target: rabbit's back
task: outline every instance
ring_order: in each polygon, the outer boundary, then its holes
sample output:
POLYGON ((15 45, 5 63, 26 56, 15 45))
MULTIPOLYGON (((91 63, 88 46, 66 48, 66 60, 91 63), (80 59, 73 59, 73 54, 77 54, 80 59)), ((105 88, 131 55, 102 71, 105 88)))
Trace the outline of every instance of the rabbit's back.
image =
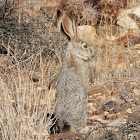
POLYGON ((58 125, 62 130, 64 126, 64 125, 68 125, 73 126, 77 129, 79 129, 86 125, 86 121, 87 105, 87 97, 86 93, 82 80, 80 76, 75 70, 74 68, 68 68, 62 67, 57 85, 56 94, 56 101, 55 114, 57 115, 58 119, 58 125))

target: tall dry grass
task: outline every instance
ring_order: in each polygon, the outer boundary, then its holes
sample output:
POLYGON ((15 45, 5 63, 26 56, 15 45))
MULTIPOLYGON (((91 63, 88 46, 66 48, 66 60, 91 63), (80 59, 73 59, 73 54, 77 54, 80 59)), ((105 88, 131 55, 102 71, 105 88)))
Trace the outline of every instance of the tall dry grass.
MULTIPOLYGON (((0 24, 0 59, 0 139, 4 139, 6 140, 11 139, 15 140, 24 139, 48 139, 50 132, 50 128, 54 123, 51 117, 54 107, 54 89, 49 90, 48 87, 50 81, 59 73, 55 71, 60 68, 61 60, 61 54, 59 51, 61 49, 59 41, 51 39, 54 36, 58 36, 60 33, 53 33, 54 31, 50 33, 50 25, 46 29, 44 23, 40 22, 26 13, 22 13, 22 17, 19 24, 19 17, 16 13, 16 9, 14 3, 10 3, 6 1, 1 7, 0 24)), ((47 21, 48 25, 50 21, 47 17, 47 21)))
POLYGON ((5 57, 1 56, 1 62, 4 62, 3 66, 7 63, 8 66, 6 67, 5 72, 0 74, 0 109, 0 124, 1 135, 2 139, 19 139, 47 139, 49 136, 50 131, 49 130, 52 124, 51 115, 53 111, 54 105, 54 103, 52 99, 53 93, 49 92, 48 89, 47 85, 49 82, 49 73, 44 74, 44 72, 46 68, 42 62, 40 62, 40 67, 38 68, 39 72, 35 72, 36 64, 36 58, 30 61, 30 67, 29 65, 25 68, 21 68, 20 63, 15 63, 17 64, 12 65, 9 60, 13 59, 6 56, 5 57), (34 82, 36 79, 37 81, 39 77, 39 82, 34 82), (47 117, 48 112, 50 115, 50 117, 47 117), (37 76, 36 78, 34 75, 35 73, 37 76))

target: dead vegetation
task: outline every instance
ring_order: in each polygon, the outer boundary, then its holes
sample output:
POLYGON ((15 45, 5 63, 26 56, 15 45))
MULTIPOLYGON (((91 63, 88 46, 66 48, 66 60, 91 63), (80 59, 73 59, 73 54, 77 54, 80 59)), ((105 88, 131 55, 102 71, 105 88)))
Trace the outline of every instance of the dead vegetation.
POLYGON ((127 30, 117 25, 116 19, 121 10, 134 7, 140 4, 138 0, 128 1, 121 0, 120 3, 116 0, 97 1, 91 0, 84 1, 80 0, 50 1, 38 1, 33 0, 23 1, 3 0, 0 4, 0 133, 0 139, 48 139, 50 135, 50 129, 54 122, 51 115, 47 116, 47 114, 51 114, 53 113, 55 93, 55 89, 57 78, 63 57, 63 53, 67 43, 67 39, 60 33, 56 27, 56 23, 55 12, 58 8, 70 12, 75 18, 78 25, 88 25, 95 29, 95 35, 93 38, 87 37, 86 41, 93 45, 96 51, 96 56, 90 65, 90 71, 88 74, 90 88, 88 92, 89 97, 88 112, 88 126, 95 126, 90 130, 89 134, 77 136, 78 138, 74 135, 67 136, 63 136, 62 139, 103 139, 124 139, 128 140, 135 139, 139 139, 140 135, 140 124, 139 120, 140 116, 139 112, 140 98, 140 69, 140 59, 140 34, 139 30, 127 30))

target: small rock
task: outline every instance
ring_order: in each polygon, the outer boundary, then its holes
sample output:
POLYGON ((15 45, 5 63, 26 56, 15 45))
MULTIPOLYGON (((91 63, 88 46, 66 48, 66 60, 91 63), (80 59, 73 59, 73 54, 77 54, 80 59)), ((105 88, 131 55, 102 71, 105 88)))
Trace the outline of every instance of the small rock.
POLYGON ((110 101, 106 102, 105 104, 103 104, 101 108, 103 109, 101 110, 108 110, 108 111, 114 108, 118 108, 118 104, 114 101, 110 101))
POLYGON ((93 103, 88 103, 88 107, 93 107, 93 103))
POLYGON ((139 29, 139 27, 136 22, 137 21, 135 21, 128 15, 132 14, 136 15, 139 19, 140 17, 140 6, 138 6, 136 7, 122 11, 119 15, 117 19, 117 24, 127 29, 139 29))
POLYGON ((102 121, 101 116, 93 116, 88 119, 96 121, 101 121, 101 119, 102 121))
POLYGON ((105 111, 104 114, 105 115, 109 115, 109 112, 105 111))
POLYGON ((133 111, 129 108, 125 111, 129 114, 133 113, 131 112, 133 111))
POLYGON ((34 82, 38 82, 39 81, 39 77, 37 75, 34 75, 30 76, 30 79, 34 82))
POLYGON ((136 96, 140 96, 140 91, 139 90, 135 88, 133 91, 133 92, 136 96))

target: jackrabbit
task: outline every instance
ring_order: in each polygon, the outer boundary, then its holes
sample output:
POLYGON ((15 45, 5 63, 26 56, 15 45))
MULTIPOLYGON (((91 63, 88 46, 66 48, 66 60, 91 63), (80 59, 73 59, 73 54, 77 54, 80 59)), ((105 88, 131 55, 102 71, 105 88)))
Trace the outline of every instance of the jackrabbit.
POLYGON ((87 73, 83 73, 83 69, 85 69, 85 65, 84 64, 94 56, 94 49, 86 43, 78 38, 77 35, 77 31, 76 27, 75 22, 66 12, 62 12, 58 10, 57 13, 57 24, 60 30, 70 39, 64 56, 63 61, 62 67, 60 72, 58 81, 56 89, 56 105, 54 114, 56 115, 57 120, 57 124, 61 131, 65 132, 66 127, 68 132, 69 131, 73 128, 74 128, 74 130, 78 131, 85 126, 86 126, 87 106, 87 96, 82 77, 82 75, 84 75, 87 73))

